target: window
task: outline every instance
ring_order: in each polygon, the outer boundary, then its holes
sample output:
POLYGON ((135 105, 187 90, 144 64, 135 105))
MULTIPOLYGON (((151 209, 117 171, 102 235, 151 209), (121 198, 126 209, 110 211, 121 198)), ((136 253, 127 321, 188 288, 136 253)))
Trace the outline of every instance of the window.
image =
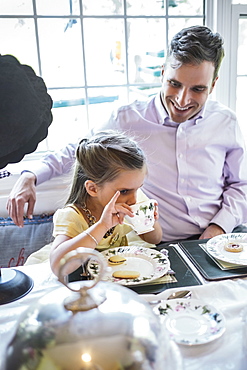
POLYGON ((235 45, 234 54, 231 58, 231 76, 236 77, 232 81, 232 86, 234 86, 233 93, 231 96, 231 103, 232 107, 236 112, 239 122, 241 128, 247 144, 247 133, 245 109, 246 99, 245 93, 246 89, 247 77, 246 52, 247 48, 247 5, 233 5, 232 12, 232 24, 233 34, 232 41, 236 41, 232 44, 235 45))
POLYGON ((228 106, 236 112, 238 120, 246 142, 247 144, 247 131, 245 111, 246 98, 245 97, 245 84, 247 80, 247 66, 245 61, 246 57, 247 43, 247 0, 218 0, 218 21, 217 19, 218 31, 221 33, 225 40, 225 51, 226 53, 220 73, 219 85, 220 87, 217 92, 217 99, 228 106))
POLYGON ((70 142, 75 141, 100 120, 107 120, 115 104, 126 103, 137 98, 145 98, 155 93, 160 85, 160 74, 166 48, 172 36, 182 28, 195 24, 206 24, 206 5, 214 1, 192 0, 35 0, 0 0, 0 29, 2 35, 8 35, 1 38, 1 54, 12 54, 18 58, 21 63, 31 65, 37 74, 43 77, 54 102, 53 109, 53 122, 49 129, 49 136, 38 147, 39 151, 58 149, 70 142))

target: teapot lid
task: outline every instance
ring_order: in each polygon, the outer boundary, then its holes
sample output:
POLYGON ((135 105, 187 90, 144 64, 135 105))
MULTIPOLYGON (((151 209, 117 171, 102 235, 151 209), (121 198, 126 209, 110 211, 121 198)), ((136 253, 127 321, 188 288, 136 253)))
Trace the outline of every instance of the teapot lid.
POLYGON ((148 303, 143 300, 138 294, 128 288, 115 283, 99 281, 104 273, 104 262, 101 266, 101 253, 83 248, 79 248, 75 251, 71 252, 62 260, 59 275, 59 279, 66 287, 57 288, 40 298, 36 305, 29 308, 22 317, 15 335, 7 349, 6 356, 6 370, 21 369, 25 368, 36 370, 121 370, 128 369, 139 370, 143 369, 150 370, 162 370, 160 344, 161 330, 159 320, 148 303), (66 274, 71 263, 86 260, 89 256, 99 263, 101 271, 95 281, 87 281, 67 283, 66 274))
POLYGON ((69 252, 62 258, 60 262, 58 276, 58 280, 68 288, 74 294, 70 294, 64 301, 65 308, 72 311, 84 311, 89 310, 96 307, 102 303, 105 299, 104 294, 99 294, 94 288, 103 277, 106 269, 106 265, 105 261, 103 257, 100 253, 95 250, 88 248, 80 247, 75 250, 69 252), (68 282, 68 273, 67 273, 71 266, 79 265, 83 265, 85 266, 92 260, 99 265, 98 270, 99 271, 98 276, 91 280, 87 280, 82 282, 78 282, 77 284, 68 282))

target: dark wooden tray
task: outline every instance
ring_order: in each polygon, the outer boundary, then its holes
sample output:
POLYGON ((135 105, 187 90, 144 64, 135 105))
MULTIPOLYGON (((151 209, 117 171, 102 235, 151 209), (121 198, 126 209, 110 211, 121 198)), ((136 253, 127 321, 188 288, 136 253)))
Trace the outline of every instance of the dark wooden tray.
POLYGON ((171 268, 175 271, 175 275, 177 282, 168 283, 162 284, 152 284, 135 286, 133 287, 128 287, 140 294, 157 294, 167 289, 172 288, 200 285, 202 284, 175 248, 171 246, 167 248, 167 244, 163 245, 161 244, 155 249, 160 250, 166 248, 169 252, 169 257, 171 264, 171 268))
POLYGON ((198 244, 206 243, 208 239, 202 240, 193 240, 180 242, 179 245, 182 250, 195 266, 199 271, 204 278, 209 281, 213 281, 245 277, 247 276, 247 266, 243 268, 232 269, 226 270, 222 270, 213 260, 198 244))

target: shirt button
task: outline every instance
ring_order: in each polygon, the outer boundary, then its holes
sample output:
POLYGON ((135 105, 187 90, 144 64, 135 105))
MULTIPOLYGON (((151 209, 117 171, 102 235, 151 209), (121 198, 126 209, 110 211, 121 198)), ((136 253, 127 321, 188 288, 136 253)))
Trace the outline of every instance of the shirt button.
POLYGON ((187 201, 190 202, 191 201, 191 197, 187 197, 187 201))
POLYGON ((184 183, 185 179, 184 181, 184 178, 181 178, 181 183, 184 183))
POLYGON ((177 156, 180 158, 184 157, 183 156, 183 154, 181 153, 177 156))

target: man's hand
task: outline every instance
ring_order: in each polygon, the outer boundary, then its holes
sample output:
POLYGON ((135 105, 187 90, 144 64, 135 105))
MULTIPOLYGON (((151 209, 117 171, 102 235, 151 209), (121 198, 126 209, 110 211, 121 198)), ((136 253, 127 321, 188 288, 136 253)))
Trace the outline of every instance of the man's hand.
POLYGON ((224 230, 219 226, 215 224, 210 224, 205 230, 202 235, 201 235, 199 239, 206 239, 211 238, 218 235, 225 234, 224 230))
POLYGON ((24 209, 25 203, 28 203, 27 212, 27 217, 31 219, 33 214, 34 207, 36 200, 36 190, 35 186, 36 176, 31 172, 24 172, 17 181, 14 186, 8 198, 6 207, 8 211, 9 215, 13 220, 18 227, 23 227, 24 223, 23 221, 24 215, 24 209))

